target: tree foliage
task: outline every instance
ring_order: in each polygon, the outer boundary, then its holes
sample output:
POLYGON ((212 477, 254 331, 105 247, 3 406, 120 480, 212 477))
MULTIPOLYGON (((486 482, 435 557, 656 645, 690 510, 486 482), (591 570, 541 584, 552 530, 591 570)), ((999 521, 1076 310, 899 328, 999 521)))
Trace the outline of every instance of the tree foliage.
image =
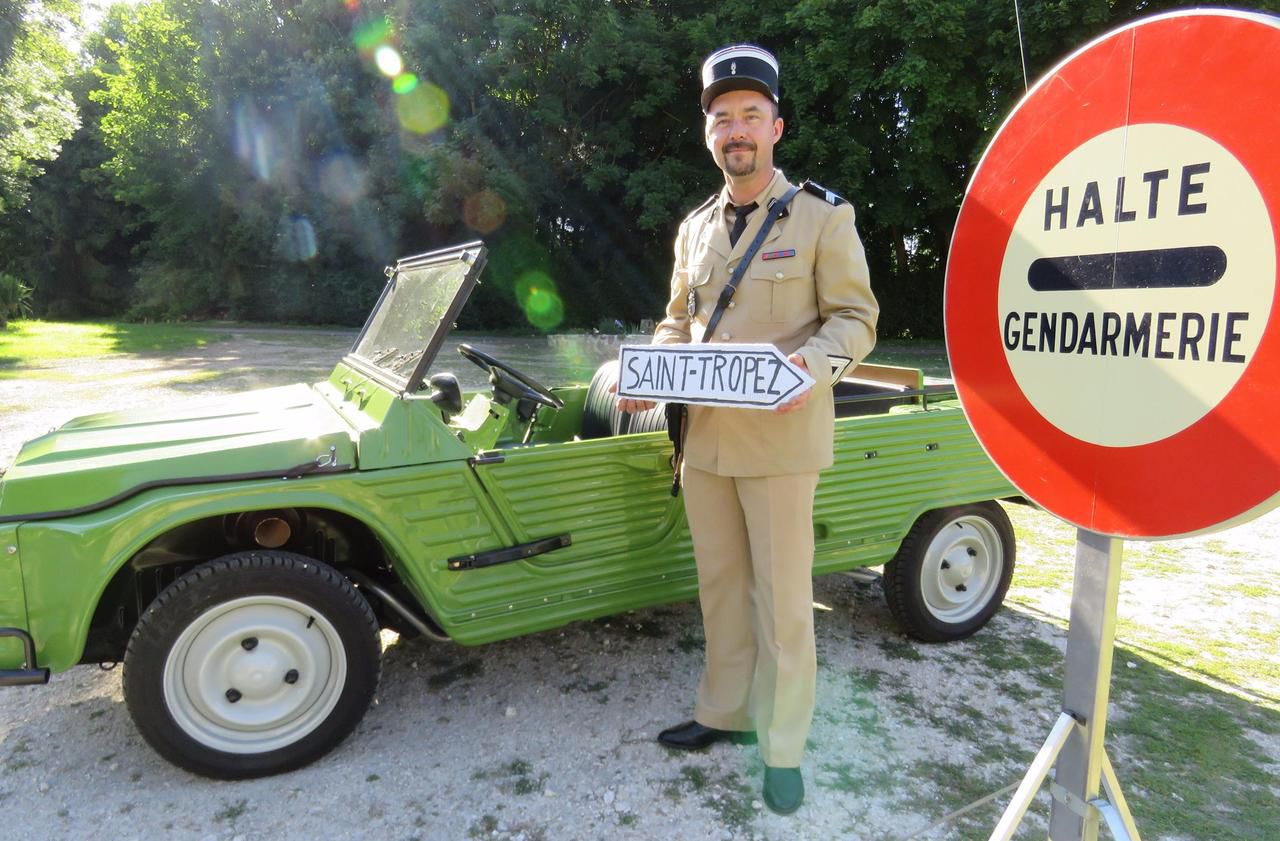
MULTIPOLYGON (((778 156, 789 176, 819 181, 853 200, 883 306, 882 329, 891 335, 939 335, 944 257, 964 186, 988 139, 1025 88, 1013 3, 969 0, 776 0, 712 7, 689 0, 361 0, 160 0, 112 8, 95 33, 79 32, 79 56, 70 48, 71 0, 0 0, 0 267, 33 284, 36 311, 57 316, 220 317, 308 322, 358 323, 380 289, 381 267, 399 256, 480 237, 491 247, 490 266, 467 314, 469 327, 553 329, 657 316, 665 300, 671 243, 678 221, 722 183, 703 145, 698 101, 700 60, 712 49, 737 39, 765 44, 781 57, 785 132, 778 156)), ((1032 79, 1081 43, 1128 19, 1184 4, 1143 0, 1019 0, 1026 61, 1032 79)))
POLYGON ((44 172, 41 163, 56 158, 61 144, 77 128, 77 114, 63 81, 71 66, 73 55, 59 35, 72 25, 73 4, 67 0, 56 0, 27 4, 4 0, 0 4, 0 214, 20 209, 27 200, 30 182, 44 172))

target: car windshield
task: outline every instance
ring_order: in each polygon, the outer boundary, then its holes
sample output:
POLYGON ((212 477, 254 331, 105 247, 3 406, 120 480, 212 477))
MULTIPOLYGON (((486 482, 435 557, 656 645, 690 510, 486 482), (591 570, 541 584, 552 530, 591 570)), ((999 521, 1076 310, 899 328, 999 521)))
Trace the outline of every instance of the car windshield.
POLYGON ((371 315, 356 341, 350 354, 365 367, 370 367, 404 391, 415 391, 467 298, 484 263, 484 246, 478 242, 464 246, 400 260, 389 272, 389 281, 371 315))

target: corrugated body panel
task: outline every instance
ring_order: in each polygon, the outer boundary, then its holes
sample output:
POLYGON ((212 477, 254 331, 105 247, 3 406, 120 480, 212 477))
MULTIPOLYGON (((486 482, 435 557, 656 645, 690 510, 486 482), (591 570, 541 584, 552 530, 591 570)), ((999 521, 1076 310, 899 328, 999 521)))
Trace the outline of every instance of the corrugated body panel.
MULTIPOLYGON (((516 518, 527 540, 570 530, 576 545, 531 560, 457 575, 477 584, 456 632, 461 642, 483 642, 640 606, 697 596, 691 545, 679 501, 669 504, 668 442, 658 435, 507 452, 507 463, 482 467, 481 477, 505 515, 516 518), (631 510, 644 518, 643 523, 628 525, 631 510), (661 465, 645 465, 645 457, 657 453, 661 465), (663 511, 662 528, 652 526, 663 511), (661 533, 669 522, 674 530, 661 533)), ((1015 494, 979 448, 960 410, 954 407, 841 420, 837 426, 836 465, 823 474, 815 507, 815 527, 819 534, 816 570, 821 573, 888 561, 915 519, 929 509, 1015 494)))
POLYGON ((459 464, 446 469, 415 471, 397 471, 385 478, 376 473, 358 479, 352 483, 372 496, 375 507, 386 524, 403 524, 402 539, 417 564, 443 571, 447 558, 507 546, 511 537, 490 515, 482 500, 483 494, 465 465, 459 464))
POLYGON ((480 476, 488 488, 507 505, 525 541, 572 531, 574 545, 543 557, 545 563, 570 563, 599 553, 635 549, 658 542, 672 528, 669 515, 675 507, 670 492, 669 444, 612 439, 613 446, 600 446, 599 442, 509 453, 505 463, 480 467, 480 476))
POLYGON ((843 420, 837 424, 835 466, 823 474, 815 504, 815 527, 818 539, 817 567, 821 570, 885 562, 896 552, 897 545, 915 520, 928 509, 1011 495, 1016 493, 982 452, 958 407, 843 420))
POLYGON ((662 436, 641 436, 507 450, 504 462, 475 468, 496 509, 513 524, 517 543, 569 533, 572 545, 532 558, 488 568, 450 573, 435 578, 447 591, 445 608, 452 619, 481 626, 456 629, 459 637, 467 642, 500 638, 527 622, 533 627, 552 627, 582 616, 585 609, 595 615, 688 596, 694 592, 692 550, 684 523, 682 502, 670 496, 669 442, 662 436))

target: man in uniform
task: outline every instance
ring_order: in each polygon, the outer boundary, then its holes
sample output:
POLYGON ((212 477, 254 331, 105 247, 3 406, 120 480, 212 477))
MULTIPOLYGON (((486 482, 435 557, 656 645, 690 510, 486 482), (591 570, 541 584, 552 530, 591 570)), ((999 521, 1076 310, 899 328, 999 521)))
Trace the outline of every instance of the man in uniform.
MULTIPOLYGON (((666 317, 656 328, 653 343, 721 342, 774 344, 816 380, 814 387, 773 411, 689 406, 684 447, 684 500, 695 551, 706 642, 705 663, 692 720, 661 732, 659 742, 670 748, 697 749, 724 740, 749 741, 754 730, 766 765, 763 796, 772 811, 788 815, 802 804, 804 789, 799 768, 813 713, 816 671, 812 600, 813 502, 819 471, 833 464, 833 384, 873 349, 878 311, 850 204, 808 181, 786 208, 751 261, 713 336, 703 336, 722 289, 762 226, 770 207, 792 187, 773 163, 773 150, 785 127, 778 115, 778 63, 772 54, 754 45, 733 45, 713 53, 704 63, 702 103, 707 147, 725 179, 724 188, 683 220, 675 245, 675 265, 666 317)), ((620 398, 619 409, 632 412, 654 407, 652 402, 620 398)))

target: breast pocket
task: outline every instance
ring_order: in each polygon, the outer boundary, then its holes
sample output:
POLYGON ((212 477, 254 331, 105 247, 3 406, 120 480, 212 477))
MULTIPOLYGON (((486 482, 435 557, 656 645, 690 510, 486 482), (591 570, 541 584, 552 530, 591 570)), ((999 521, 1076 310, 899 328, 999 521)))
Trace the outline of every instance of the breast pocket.
POLYGON ((787 258, 776 262, 757 260, 750 269, 748 277, 751 282, 751 315, 754 320, 765 322, 787 322, 809 317, 816 312, 816 299, 811 271, 797 258, 787 258))

